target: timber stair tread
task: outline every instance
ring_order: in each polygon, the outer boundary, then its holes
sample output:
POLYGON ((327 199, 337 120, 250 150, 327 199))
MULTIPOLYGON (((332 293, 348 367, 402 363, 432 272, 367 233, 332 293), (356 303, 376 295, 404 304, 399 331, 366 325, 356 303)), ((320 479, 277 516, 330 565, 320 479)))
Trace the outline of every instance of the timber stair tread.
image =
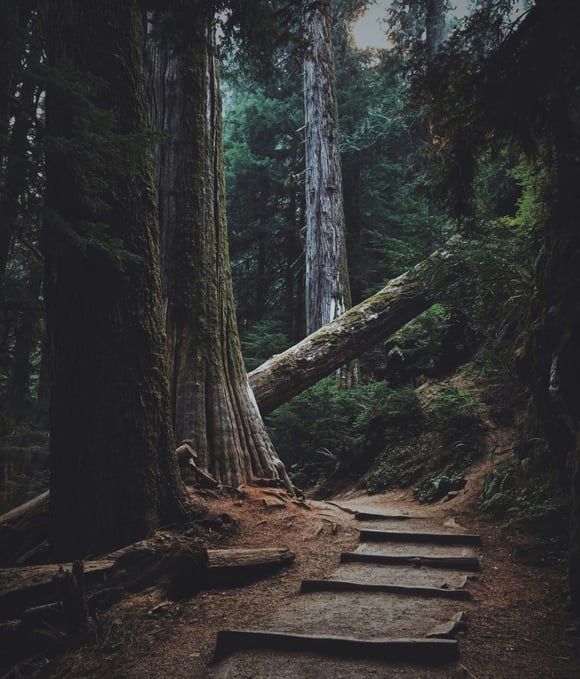
POLYGON ((327 579, 317 580, 303 580, 301 586, 301 593, 330 591, 339 592, 359 591, 362 592, 380 592, 422 597, 438 597, 457 600, 466 600, 470 598, 470 594, 467 590, 459 589, 451 589, 421 586, 400 585, 395 583, 374 583, 327 579))
POLYGON ((364 529, 360 531, 360 542, 394 542, 417 543, 427 543, 449 545, 481 545, 481 539, 479 535, 462 533, 440 532, 422 532, 364 529))
POLYGON ((362 511, 355 510, 354 518, 359 521, 402 521, 425 520, 427 517, 415 515, 401 514, 391 514, 362 511))
POLYGON ((255 630, 220 630, 217 636, 215 655, 218 660, 234 652, 251 648, 258 649, 286 650, 309 652, 316 652, 340 656, 375 658, 392 661, 415 660, 419 657, 426 664, 451 662, 459 657, 458 641, 450 639, 422 638, 384 638, 362 639, 346 636, 303 634, 284 633, 255 630))
POLYGON ((382 565, 407 565, 419 568, 420 567, 449 569, 454 570, 462 570, 474 572, 479 570, 479 560, 475 557, 453 556, 433 556, 431 557, 419 555, 397 555, 357 552, 342 552, 340 558, 341 563, 368 563, 382 565))
MULTIPOLYGON (((390 662, 414 666, 438 666, 456 662, 459 657, 459 645, 454 636, 465 629, 464 612, 457 609, 457 603, 471 599, 467 586, 470 574, 479 570, 479 561, 473 548, 482 544, 480 536, 464 532, 433 530, 436 523, 423 516, 346 509, 359 522, 393 522, 397 529, 380 530, 363 527, 359 532, 359 546, 357 551, 340 553, 340 564, 335 572, 321 579, 306 579, 301 582, 300 599, 291 600, 283 609, 272 612, 257 628, 242 630, 221 630, 217 637, 215 659, 220 662, 229 655, 224 676, 236 678, 236 669, 235 658, 251 652, 271 652, 293 654, 318 654, 322 657, 351 658, 349 662, 380 661, 387 667, 390 662), (399 530, 400 521, 410 530, 399 530)), ((414 677, 417 670, 409 670, 414 677)))

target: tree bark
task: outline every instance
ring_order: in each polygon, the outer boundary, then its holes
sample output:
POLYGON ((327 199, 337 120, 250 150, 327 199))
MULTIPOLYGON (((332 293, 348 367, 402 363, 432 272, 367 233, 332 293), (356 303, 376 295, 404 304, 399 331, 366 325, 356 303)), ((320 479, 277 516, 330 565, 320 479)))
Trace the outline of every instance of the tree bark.
POLYGON ((351 305, 346 252, 341 161, 340 157, 337 100, 331 30, 332 24, 329 0, 303 0, 304 35, 306 48, 304 60, 304 77, 306 192, 306 332, 311 333, 343 314, 351 305))
POLYGON ((436 292, 428 290, 422 278, 431 267, 436 267, 439 275, 454 276, 454 260, 446 250, 439 250, 408 272, 389 282, 387 286, 371 297, 352 308, 333 322, 313 333, 286 351, 271 358, 249 374, 250 383, 262 414, 266 415, 282 404, 386 338, 433 304, 436 292))
POLYGON ((243 363, 234 307, 225 213, 225 195, 221 121, 221 104, 215 53, 215 40, 212 9, 198 0, 189 10, 194 16, 166 13, 154 16, 154 31, 160 38, 150 44, 150 93, 154 104, 153 126, 161 136, 156 152, 159 164, 158 179, 162 236, 161 260, 167 343, 167 351, 176 439, 178 443, 187 442, 197 454, 196 464, 220 483, 235 487, 256 477, 280 479, 292 493, 292 485, 267 435, 251 390, 243 363), (167 25, 179 28, 176 41, 170 42, 165 39, 167 25))
POLYGON ((438 53, 440 48, 444 41, 445 35, 445 0, 427 0, 426 13, 426 44, 428 57, 430 61, 438 53))
POLYGON ((143 63, 143 15, 137 0, 121 3, 111 0, 87 3, 82 0, 50 0, 48 59, 53 69, 59 69, 60 79, 51 83, 47 95, 47 216, 43 241, 46 263, 47 324, 53 377, 50 419, 51 441, 51 495, 52 545, 59 558, 75 559, 92 553, 108 551, 141 538, 158 526, 184 516, 183 493, 171 431, 160 298, 157 209, 147 121, 147 107, 143 63))

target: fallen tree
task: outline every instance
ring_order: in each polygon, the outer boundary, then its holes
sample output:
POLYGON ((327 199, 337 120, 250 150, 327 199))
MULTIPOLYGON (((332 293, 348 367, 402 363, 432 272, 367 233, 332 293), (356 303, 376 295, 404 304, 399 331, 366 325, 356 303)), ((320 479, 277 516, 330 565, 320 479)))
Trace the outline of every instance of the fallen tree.
POLYGON ((380 291, 349 310, 334 321, 324 326, 284 352, 273 356, 249 374, 250 383, 262 415, 266 415, 351 360, 357 357, 391 335, 433 304, 437 295, 435 290, 428 289, 425 283, 425 277, 431 269, 436 270, 438 279, 449 280, 455 276, 456 260, 447 249, 440 249, 408 272, 392 280, 380 291))
POLYGON ((149 610, 149 614, 164 610, 174 602, 192 596, 202 589, 240 585, 271 574, 294 563, 295 554, 285 547, 208 549, 199 546, 195 540, 160 535, 134 544, 96 560, 63 564, 54 563, 27 567, 0 569, 0 676, 12 676, 9 667, 35 656, 52 657, 80 643, 92 643, 96 638, 96 623, 104 613, 126 596, 153 586, 168 599, 149 610))

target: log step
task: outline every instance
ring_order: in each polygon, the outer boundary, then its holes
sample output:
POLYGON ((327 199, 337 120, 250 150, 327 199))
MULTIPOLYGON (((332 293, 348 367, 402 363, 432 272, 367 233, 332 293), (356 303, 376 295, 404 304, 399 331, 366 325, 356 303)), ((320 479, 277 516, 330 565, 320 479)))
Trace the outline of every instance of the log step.
POLYGON ((480 536, 471 534, 447 533, 414 532, 410 531, 387 531, 367 529, 360 531, 360 542, 395 542, 426 543, 452 545, 480 545, 481 541, 480 536))
POLYGON ((432 587, 389 584, 373 583, 361 583, 349 581, 337 580, 303 580, 301 587, 301 593, 329 591, 332 592, 378 592, 421 597, 438 597, 446 599, 461 600, 466 600, 470 599, 470 592, 460 589, 448 589, 432 587))
POLYGON ((390 661, 410 661, 422 664, 442 664, 454 661, 459 657, 458 641, 450 639, 404 638, 399 639, 381 638, 365 640, 351 637, 295 634, 245 630, 222 630, 218 632, 214 659, 219 660, 234 652, 251 649, 264 649, 284 651, 314 652, 337 656, 360 657, 390 661))
POLYGON ((377 521, 381 520, 388 521, 403 521, 424 518, 422 517, 399 514, 385 514, 360 511, 356 511, 354 515, 354 519, 361 521, 377 521))
POLYGON ((370 554, 355 552, 343 552, 341 555, 341 563, 368 563, 384 565, 411 565, 417 567, 441 568, 454 570, 479 571, 479 563, 477 558, 473 557, 444 557, 440 556, 434 557, 370 554))
POLYGON ((295 554, 287 548, 258 548, 254 549, 236 548, 207 550, 209 563, 208 580, 208 586, 217 586, 238 585, 256 578, 268 575, 293 563, 295 559, 295 554))
POLYGON ((208 549, 207 551, 210 570, 248 568, 266 566, 282 566, 289 565, 295 560, 295 554, 285 547, 279 548, 271 548, 255 548, 251 549, 243 548, 215 549, 208 549))

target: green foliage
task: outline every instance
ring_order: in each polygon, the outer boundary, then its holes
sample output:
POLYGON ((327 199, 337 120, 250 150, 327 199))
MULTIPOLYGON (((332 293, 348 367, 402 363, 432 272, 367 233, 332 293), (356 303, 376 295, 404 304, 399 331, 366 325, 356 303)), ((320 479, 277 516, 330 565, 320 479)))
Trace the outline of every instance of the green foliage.
POLYGON ((420 399, 416 391, 408 387, 393 389, 385 382, 359 386, 347 392, 338 390, 335 378, 327 378, 273 413, 266 420, 273 443, 287 466, 295 484, 300 487, 317 487, 320 495, 330 493, 337 480, 351 477, 356 478, 368 468, 362 483, 369 492, 381 492, 390 488, 413 486, 418 501, 430 502, 445 496, 449 491, 463 487, 465 470, 482 454, 482 425, 478 414, 480 405, 475 392, 446 384, 435 390, 429 398, 420 399))
POLYGON ((437 391, 432 399, 425 404, 425 410, 428 419, 433 428, 437 429, 452 437, 461 433, 461 429, 466 425, 470 430, 479 426, 479 419, 477 415, 478 400, 473 390, 461 389, 452 384, 446 384, 443 388, 437 391))
POLYGON ((435 304, 396 332, 382 345, 384 356, 375 360, 375 373, 395 387, 406 385, 416 386, 427 378, 439 378, 450 374, 461 365, 471 359, 477 347, 477 339, 470 327, 469 320, 461 310, 440 304, 435 304))
POLYGON ((250 371, 256 368, 273 355, 281 352, 287 349, 290 345, 290 341, 288 337, 282 330, 282 323, 279 321, 263 320, 240 333, 242 352, 247 370, 250 371))
POLYGON ((390 337, 389 342, 398 345, 414 344, 424 342, 426 337, 431 336, 451 320, 451 313, 449 309, 440 304, 434 304, 424 312, 408 323, 390 337))
MULTIPOLYGON (((382 401, 392 393, 384 382, 367 385, 360 385, 348 391, 339 390, 335 377, 329 377, 315 385, 278 409, 265 419, 266 424, 273 443, 281 458, 285 463, 297 486, 311 486, 322 482, 334 474, 340 466, 348 466, 350 456, 355 454, 377 402, 382 401)), ((392 418, 400 417, 396 404, 392 403, 392 418)))
POLYGON ((502 517, 509 515, 513 517, 523 514, 536 513, 554 507, 559 496, 554 491, 553 481, 536 474, 530 474, 529 463, 527 459, 520 460, 515 455, 511 455, 496 466, 493 471, 486 475, 478 506, 480 510, 502 517))
POLYGON ((425 273, 425 285, 431 289, 438 289, 441 301, 469 319, 469 325, 480 344, 488 344, 490 349, 497 352, 495 359, 503 362, 507 361, 516 347, 526 312, 526 301, 532 294, 534 264, 537 254, 536 231, 516 225, 513 218, 502 218, 482 224, 481 231, 477 236, 454 239, 445 246, 453 258, 457 274, 453 282, 440 278, 438 272, 432 269, 425 273))
POLYGON ((517 211, 513 220, 513 225, 529 232, 537 231, 539 227, 549 224, 553 192, 555 167, 553 158, 544 150, 538 158, 528 158, 522 156, 519 163, 510 171, 510 176, 514 179, 521 191, 517 203, 517 211))
POLYGON ((384 285, 385 281, 402 273, 429 254, 433 228, 437 219, 429 215, 429 206, 423 191, 425 166, 421 150, 424 143, 425 120, 422 112, 405 109, 408 88, 404 63, 392 53, 384 51, 379 61, 371 62, 368 55, 345 47, 336 54, 336 62, 346 223, 349 236, 349 269, 354 301, 359 301, 384 285))
MULTIPOLYGON (((293 338, 301 337, 303 322, 299 311, 303 306, 303 234, 304 204, 302 56, 291 39, 277 47, 275 63, 266 77, 262 71, 228 78, 226 85, 225 147, 231 258, 238 316, 242 326, 263 319, 283 320, 286 332, 293 338)), ((378 59, 353 49, 346 38, 346 26, 366 3, 361 0, 347 0, 333 4, 335 54, 350 281, 354 304, 423 258, 430 250, 433 231, 447 231, 447 219, 429 214, 428 200, 419 194, 424 184, 424 160, 420 151, 425 139, 424 112, 404 109, 408 85, 404 64, 397 55, 386 52, 378 59)))
POLYGON ((302 170, 298 162, 302 140, 299 131, 303 116, 301 98, 285 84, 279 88, 247 82, 246 89, 232 88, 227 109, 224 132, 228 222, 232 272, 238 317, 240 324, 251 324, 265 318, 285 319, 287 332, 293 335, 296 299, 301 287, 301 245, 298 232, 297 211, 302 202, 303 188, 298 178, 302 170))
POLYGON ((462 488, 465 483, 464 476, 467 469, 483 452, 483 428, 478 414, 479 402, 473 391, 459 389, 449 382, 424 399, 417 415, 417 403, 412 406, 415 431, 400 423, 384 422, 374 422, 375 436, 367 436, 366 442, 375 452, 375 462, 363 478, 364 485, 370 493, 381 492, 392 488, 413 486, 415 496, 419 502, 432 502, 443 497, 450 491, 462 488))

